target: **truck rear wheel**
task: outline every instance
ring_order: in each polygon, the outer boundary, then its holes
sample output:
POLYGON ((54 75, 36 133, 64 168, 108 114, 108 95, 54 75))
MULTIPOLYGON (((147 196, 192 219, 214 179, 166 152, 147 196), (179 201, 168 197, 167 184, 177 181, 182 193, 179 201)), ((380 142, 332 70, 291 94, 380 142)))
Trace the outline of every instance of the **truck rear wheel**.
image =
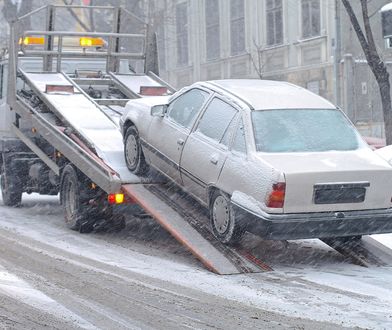
POLYGON ((23 190, 22 188, 22 184, 19 178, 15 175, 11 175, 6 173, 7 172, 3 166, 1 174, 1 185, 2 197, 4 205, 9 206, 16 206, 20 205, 22 197, 23 190))
POLYGON ((61 175, 60 198, 64 213, 65 222, 67 227, 73 230, 80 230, 82 224, 86 222, 89 218, 88 205, 88 200, 82 196, 88 195, 85 192, 86 188, 83 184, 83 180, 80 179, 76 170, 72 165, 66 165, 61 175))

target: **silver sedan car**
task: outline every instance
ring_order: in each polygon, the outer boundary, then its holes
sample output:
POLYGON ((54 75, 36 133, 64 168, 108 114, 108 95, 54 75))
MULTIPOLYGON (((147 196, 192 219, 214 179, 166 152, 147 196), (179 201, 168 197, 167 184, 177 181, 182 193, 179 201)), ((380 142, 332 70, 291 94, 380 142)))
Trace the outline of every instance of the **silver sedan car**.
POLYGON ((163 174, 209 209, 212 229, 216 237, 224 243, 233 243, 239 240, 246 230, 268 239, 288 239, 338 237, 358 238, 365 234, 392 232, 391 192, 392 182, 392 167, 370 149, 341 110, 326 100, 300 87, 288 83, 263 80, 221 80, 196 83, 168 97, 151 97, 130 101, 121 120, 121 127, 124 139, 124 152, 128 168, 137 175, 146 175, 151 167, 163 174))

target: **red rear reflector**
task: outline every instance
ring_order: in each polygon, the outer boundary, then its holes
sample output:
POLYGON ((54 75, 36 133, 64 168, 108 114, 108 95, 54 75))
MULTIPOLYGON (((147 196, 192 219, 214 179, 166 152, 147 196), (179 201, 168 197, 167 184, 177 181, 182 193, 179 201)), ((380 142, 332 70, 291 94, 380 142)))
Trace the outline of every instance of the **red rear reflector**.
POLYGON ((122 204, 124 201, 124 194, 120 193, 116 194, 109 194, 108 196, 108 200, 109 204, 122 204))
POLYGON ((286 184, 284 182, 280 182, 272 185, 272 190, 268 197, 267 203, 267 207, 274 208, 283 208, 285 196, 285 188, 286 184))
POLYGON ((74 94, 74 86, 70 85, 55 85, 47 84, 46 87, 45 92, 48 93, 59 93, 70 94, 74 94))
POLYGON ((140 90, 139 94, 141 95, 148 96, 161 96, 168 95, 168 91, 166 87, 162 86, 140 86, 140 90))

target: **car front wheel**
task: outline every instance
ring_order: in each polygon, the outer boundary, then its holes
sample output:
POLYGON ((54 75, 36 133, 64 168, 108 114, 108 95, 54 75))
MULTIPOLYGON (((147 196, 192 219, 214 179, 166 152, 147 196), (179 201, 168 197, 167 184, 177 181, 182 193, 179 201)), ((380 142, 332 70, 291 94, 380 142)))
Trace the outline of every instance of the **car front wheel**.
POLYGON ((239 242, 243 235, 245 231, 244 229, 236 219, 234 210, 230 202, 229 196, 217 190, 212 195, 210 206, 210 217, 212 228, 214 234, 222 243, 229 244, 235 244, 239 242))
POLYGON ((132 126, 127 129, 125 136, 124 143, 124 154, 127 166, 130 171, 137 175, 146 175, 149 169, 148 165, 145 160, 144 155, 142 150, 138 133, 135 127, 136 126, 132 126))

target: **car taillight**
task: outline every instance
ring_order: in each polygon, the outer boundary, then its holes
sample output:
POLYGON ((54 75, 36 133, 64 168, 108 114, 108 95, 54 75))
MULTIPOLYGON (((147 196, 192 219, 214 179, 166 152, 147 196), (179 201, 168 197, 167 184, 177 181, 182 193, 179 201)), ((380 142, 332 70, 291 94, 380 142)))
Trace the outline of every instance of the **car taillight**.
POLYGON ((272 186, 272 190, 269 195, 267 201, 267 207, 274 208, 283 208, 285 196, 285 190, 286 184, 283 182, 277 182, 279 183, 274 183, 272 186))

